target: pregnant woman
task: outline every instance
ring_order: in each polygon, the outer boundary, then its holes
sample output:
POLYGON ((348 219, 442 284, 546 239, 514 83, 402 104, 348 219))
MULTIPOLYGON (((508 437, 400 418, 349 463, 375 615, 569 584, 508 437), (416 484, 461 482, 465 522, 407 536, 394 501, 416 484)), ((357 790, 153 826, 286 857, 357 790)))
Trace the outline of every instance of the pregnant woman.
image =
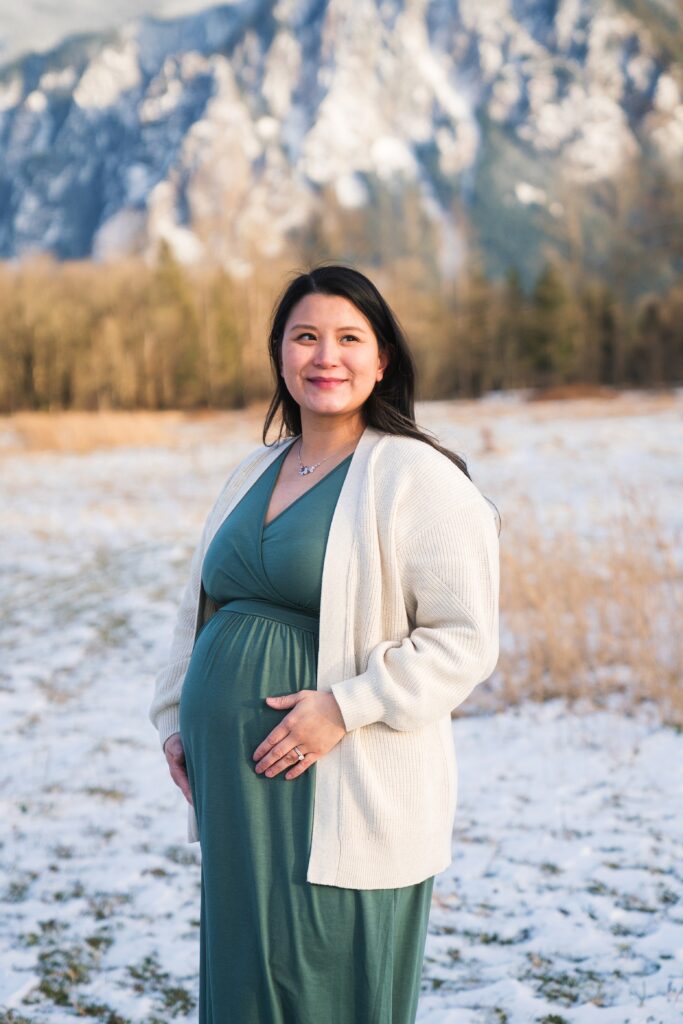
POLYGON ((434 876, 449 865, 458 780, 450 713, 494 669, 498 656, 498 533, 490 505, 469 477, 464 461, 426 436, 413 419, 414 366, 405 337, 386 302, 367 277, 350 268, 328 264, 294 278, 273 311, 269 351, 277 387, 263 430, 263 443, 234 468, 207 518, 180 605, 168 661, 157 677, 150 712, 172 775, 188 799, 189 839, 201 843, 199 1022, 206 1024, 413 1024, 416 1015, 434 876), (264 437, 278 409, 286 434, 268 446, 264 437))

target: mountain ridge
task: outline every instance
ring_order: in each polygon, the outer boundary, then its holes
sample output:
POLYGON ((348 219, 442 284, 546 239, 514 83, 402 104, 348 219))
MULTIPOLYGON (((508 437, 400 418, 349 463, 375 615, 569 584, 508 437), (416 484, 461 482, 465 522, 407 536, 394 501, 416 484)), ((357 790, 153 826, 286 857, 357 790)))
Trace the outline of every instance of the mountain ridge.
POLYGON ((0 258, 17 259, 36 251, 50 251, 59 259, 107 259, 134 252, 151 259, 163 239, 184 263, 213 258, 237 276, 252 272, 257 260, 281 253, 333 202, 342 211, 366 213, 368 245, 373 246, 379 195, 410 195, 425 238, 435 236, 434 271, 454 277, 475 239, 490 272, 500 275, 515 257, 528 281, 566 213, 563 190, 569 183, 578 190, 614 179, 625 164, 649 152, 665 162, 683 157, 683 77, 680 66, 667 60, 635 12, 594 0, 496 3, 360 0, 351 7, 340 0, 244 0, 169 19, 141 16, 116 29, 70 37, 46 53, 26 55, 0 68, 0 258))

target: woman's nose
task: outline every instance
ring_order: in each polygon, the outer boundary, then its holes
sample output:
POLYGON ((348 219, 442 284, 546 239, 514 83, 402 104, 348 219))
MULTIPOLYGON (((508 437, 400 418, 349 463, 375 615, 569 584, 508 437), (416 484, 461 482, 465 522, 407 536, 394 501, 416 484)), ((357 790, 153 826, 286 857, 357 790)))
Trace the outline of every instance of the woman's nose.
POLYGON ((335 338, 325 338, 321 337, 318 341, 315 348, 314 361, 317 364, 333 364, 338 362, 338 346, 335 338))

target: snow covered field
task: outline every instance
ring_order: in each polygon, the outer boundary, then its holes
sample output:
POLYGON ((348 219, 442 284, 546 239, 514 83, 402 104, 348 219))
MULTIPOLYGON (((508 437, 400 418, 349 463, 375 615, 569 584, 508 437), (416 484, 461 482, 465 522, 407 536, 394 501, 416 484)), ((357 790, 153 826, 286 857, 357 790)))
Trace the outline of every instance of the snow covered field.
MULTIPOLYGON (((191 552, 207 512, 232 464, 260 441, 259 418, 231 415, 180 426, 169 447, 119 448, 84 454, 22 453, 0 436, 1 513, 0 598, 0 802, 0 1018, 5 1022, 72 1022, 88 1019, 116 1024, 196 1021, 200 850, 185 843, 185 801, 171 781, 147 712, 154 674, 164 657, 191 552)), ((556 700, 489 715, 461 714, 453 723, 460 774, 452 868, 437 877, 424 965, 419 1024, 677 1024, 683 1017, 683 734, 661 726, 650 704, 631 717, 618 709, 581 713, 556 700)), ((504 528, 514 520, 517 497, 530 496, 558 518, 576 512, 581 531, 609 517, 613 485, 626 478, 644 485, 675 528, 682 527, 683 393, 664 403, 635 395, 626 400, 524 404, 514 396, 458 405, 419 405, 418 420, 466 458, 475 481, 502 512, 504 528)))

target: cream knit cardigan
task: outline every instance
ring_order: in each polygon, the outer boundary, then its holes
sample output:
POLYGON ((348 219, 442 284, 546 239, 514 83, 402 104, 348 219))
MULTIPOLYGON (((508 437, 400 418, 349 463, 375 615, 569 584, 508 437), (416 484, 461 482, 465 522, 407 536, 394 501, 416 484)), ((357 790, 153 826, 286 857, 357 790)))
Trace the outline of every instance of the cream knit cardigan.
MULTIPOLYGON (((452 834, 457 797, 458 776, 450 714, 494 670, 499 654, 499 540, 491 507, 473 482, 440 452, 418 439, 388 434, 367 426, 354 451, 330 524, 323 569, 320 611, 317 689, 334 693, 348 731, 332 749, 309 769, 315 772, 315 800, 307 880, 312 883, 362 889, 400 887, 419 882, 445 869, 452 861, 452 834)), ((220 524, 292 437, 253 450, 231 473, 209 514, 191 562, 189 576, 179 607, 168 660, 157 676, 149 715, 162 743, 179 728, 178 710, 182 686, 198 631, 218 608, 204 591, 200 576, 204 555, 220 524)), ((198 841, 197 823, 192 806, 188 804, 188 842, 198 841)))

